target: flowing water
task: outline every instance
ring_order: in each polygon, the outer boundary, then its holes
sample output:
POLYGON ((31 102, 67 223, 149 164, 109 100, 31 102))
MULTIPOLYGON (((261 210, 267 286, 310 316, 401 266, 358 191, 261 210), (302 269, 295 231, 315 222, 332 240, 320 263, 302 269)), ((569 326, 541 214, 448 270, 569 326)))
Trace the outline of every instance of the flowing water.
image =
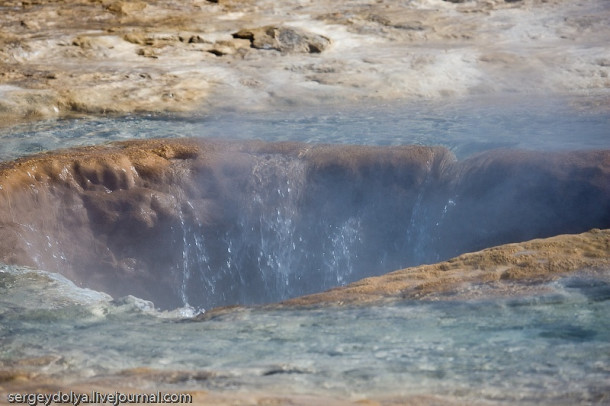
POLYGON ((481 151, 497 148, 522 148, 538 150, 562 150, 608 148, 609 142, 608 128, 609 118, 607 112, 570 107, 569 101, 534 98, 530 100, 477 100, 443 106, 435 104, 378 105, 329 109, 288 110, 271 113, 220 112, 189 119, 168 117, 142 116, 55 121, 21 125, 0 131, 0 159, 5 160, 24 155, 62 148, 121 140, 172 137, 213 137, 237 139, 261 139, 267 141, 299 141, 311 143, 331 143, 369 145, 440 145, 448 147, 459 159, 481 151))
MULTIPOLYGON (((184 320, 204 308, 235 303, 265 303, 336 286, 364 277, 362 269, 370 267, 374 250, 379 273, 423 262, 433 262, 448 255, 431 231, 445 221, 462 201, 452 195, 445 196, 432 207, 425 203, 425 189, 416 197, 412 208, 395 222, 397 237, 386 227, 391 220, 370 213, 375 206, 391 218, 396 218, 381 194, 357 216, 333 207, 315 229, 306 227, 316 213, 300 213, 305 171, 301 162, 276 155, 272 165, 261 161, 253 166, 247 184, 241 184, 246 200, 237 202, 233 228, 213 238, 183 212, 167 239, 180 248, 175 265, 179 306, 162 311, 153 303, 130 296, 114 299, 105 293, 82 288, 57 273, 7 265, 0 267, 0 364, 3 369, 34 371, 66 382, 108 378, 130 368, 147 367, 164 371, 196 371, 179 382, 145 382, 140 385, 201 389, 229 392, 254 390, 278 394, 310 394, 350 399, 437 394, 468 403, 475 400, 513 404, 604 404, 610 392, 610 282, 607 272, 594 276, 579 274, 547 284, 537 296, 432 302, 405 301, 381 306, 340 309, 281 310, 265 308, 242 308, 200 323, 184 320), (307 269, 319 279, 307 288, 307 269), (387 231, 392 235, 392 241, 373 242, 387 231), (370 231, 371 225, 381 221, 386 229, 370 231), (199 300, 202 296, 219 298, 211 301, 199 300), (380 254, 378 247, 391 247, 380 254)), ((196 136, 369 145, 439 145, 447 147, 460 159, 497 147, 542 150, 610 149, 610 115, 573 109, 562 102, 529 104, 440 106, 379 106, 331 111, 284 112, 275 114, 226 113, 200 118, 140 117, 85 119, 23 125, 0 131, 0 159, 6 160, 36 152, 124 139, 196 136)))

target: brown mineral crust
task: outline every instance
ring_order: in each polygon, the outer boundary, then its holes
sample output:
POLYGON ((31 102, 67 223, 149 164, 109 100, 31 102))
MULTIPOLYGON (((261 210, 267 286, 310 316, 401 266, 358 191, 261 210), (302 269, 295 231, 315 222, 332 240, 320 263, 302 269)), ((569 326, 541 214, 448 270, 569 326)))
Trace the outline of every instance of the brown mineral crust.
POLYGON ((447 171, 452 174, 451 181, 454 185, 456 206, 452 208, 454 216, 449 221, 454 226, 444 223, 449 234, 442 234, 448 254, 454 246, 470 246, 473 251, 496 245, 567 233, 577 233, 594 228, 607 228, 610 223, 610 153, 606 150, 544 152, 544 151, 506 150, 489 151, 453 164, 447 171), (468 234, 460 231, 467 228, 478 229, 480 234, 468 234), (523 233, 525 229, 539 231, 523 233), (502 234, 503 238, 498 238, 498 233, 502 234))
POLYGON ((420 266, 391 272, 382 276, 367 278, 343 287, 339 287, 325 292, 292 299, 281 303, 280 307, 305 307, 380 304, 388 301, 417 299, 440 300, 444 295, 453 300, 460 294, 462 298, 477 298, 476 291, 469 294, 457 293, 463 285, 487 284, 495 297, 521 293, 518 286, 512 291, 507 290, 501 281, 524 282, 547 282, 574 271, 602 271, 606 273, 610 270, 610 230, 600 230, 596 229, 579 235, 563 235, 520 243, 515 243, 487 249, 478 252, 465 254, 441 263, 420 266))
MULTIPOLYGON (((116 144, 111 146, 89 147, 42 155, 0 164, 0 228, 3 262, 34 266, 48 265, 80 284, 86 279, 90 287, 102 289, 116 284, 116 280, 137 277, 140 270, 129 257, 117 259, 109 247, 119 247, 123 244, 138 246, 138 239, 144 239, 143 244, 149 242, 147 232, 169 217, 176 215, 172 189, 188 188, 189 177, 180 177, 180 162, 185 159, 191 159, 201 153, 200 147, 190 141, 149 142, 116 144), (88 271, 77 273, 70 265, 79 265, 88 271), (100 265, 106 272, 99 273, 100 265)), ((149 275, 148 279, 159 276, 161 284, 165 275, 149 275)))
POLYGON ((307 148, 298 155, 305 159, 312 166, 312 171, 323 172, 339 169, 350 175, 354 175, 381 170, 382 178, 384 170, 400 168, 405 168, 403 174, 417 178, 420 182, 414 181, 413 183, 420 183, 424 174, 432 170, 432 176, 441 177, 445 169, 451 164, 455 162, 455 158, 452 153, 442 147, 398 146, 389 147, 373 146, 339 145, 320 145, 307 148))
POLYGON ((582 183, 593 184, 610 193, 608 189, 604 187, 610 172, 610 154, 605 150, 587 150, 563 152, 533 151, 518 151, 507 149, 500 149, 487 152, 467 159, 466 163, 459 166, 458 177, 465 188, 469 182, 475 183, 482 188, 490 188, 499 175, 521 179, 527 174, 538 173, 547 174, 561 180, 569 180, 573 186, 582 183), (482 186, 481 174, 485 174, 486 178, 482 186))

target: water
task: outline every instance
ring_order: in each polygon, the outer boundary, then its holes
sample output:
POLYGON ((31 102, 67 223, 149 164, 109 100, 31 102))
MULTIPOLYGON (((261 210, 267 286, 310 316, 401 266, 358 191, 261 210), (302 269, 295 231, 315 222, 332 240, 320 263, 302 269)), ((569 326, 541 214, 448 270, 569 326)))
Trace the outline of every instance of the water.
POLYGON ((610 285, 607 277, 571 276, 546 285, 547 292, 538 296, 505 299, 435 302, 401 302, 380 307, 307 310, 242 309, 201 322, 184 321, 177 312, 159 312, 134 298, 114 302, 103 294, 78 288, 63 278, 45 272, 4 267, 0 273, 0 336, 2 340, 0 366, 23 370, 43 371, 47 376, 77 380, 105 377, 140 366, 165 371, 190 371, 190 378, 172 384, 162 380, 145 383, 144 387, 199 389, 227 392, 253 390, 276 394, 304 394, 358 399, 434 393, 463 401, 486 400, 510 404, 558 404, 593 403, 604 399, 610 389, 610 285), (40 367, 27 360, 46 359, 40 367), (31 291, 45 291, 42 299, 31 291))
MULTIPOLYGON (((425 231, 433 232, 428 220, 418 218, 416 224, 410 224, 411 193, 417 195, 417 191, 405 191, 399 196, 390 196, 401 188, 386 176, 387 188, 378 184, 382 175, 363 176, 352 186, 350 177, 312 176, 306 161, 279 154, 257 154, 250 164, 239 168, 239 173, 217 181, 227 197, 219 198, 223 216, 222 226, 207 227, 197 220, 180 217, 180 224, 173 227, 174 237, 170 245, 162 247, 169 253, 174 248, 180 250, 182 261, 173 271, 182 275, 181 295, 182 303, 205 309, 223 305, 268 303, 322 291, 409 264, 419 264, 425 259, 435 263, 439 244, 428 247, 419 242, 425 231), (416 230, 417 236, 411 236, 408 230, 416 230)), ((155 303, 165 306, 167 302, 152 298, 155 303)), ((198 205, 187 201, 186 205, 193 209, 198 205)), ((419 202, 422 206, 423 189, 419 194, 419 202)), ((404 183, 404 177, 395 181, 404 183)))
POLYGON ((336 143, 366 145, 442 145, 453 151, 459 159, 477 152, 498 148, 521 148, 539 150, 597 149, 610 147, 610 116, 606 111, 590 110, 572 107, 567 99, 548 99, 509 100, 477 100, 465 101, 460 105, 452 104, 442 105, 425 103, 398 105, 375 105, 363 107, 337 107, 333 109, 286 110, 273 113, 221 112, 188 119, 163 116, 81 119, 34 123, 0 130, 0 160, 8 160, 20 156, 62 148, 103 143, 120 140, 171 137, 212 137, 238 139, 262 139, 266 141, 298 141, 310 143, 336 143))
MULTIPOLYGON (((158 310, 158 304, 130 296, 114 299, 104 292, 81 288, 56 273, 0 264, 0 370, 33 372, 60 382, 108 385, 131 383, 143 389, 201 389, 224 393, 255 392, 282 395, 306 394, 356 400, 434 394, 463 403, 486 402, 505 404, 605 404, 610 392, 610 282, 607 269, 594 276, 582 273, 544 284, 536 296, 429 302, 402 301, 379 306, 315 309, 239 308, 197 323, 187 319, 201 311, 188 306, 158 310), (162 373, 139 376, 131 369, 145 367, 162 373)), ((444 243, 430 231, 454 220, 463 231, 463 196, 441 195, 432 205, 426 204, 426 181, 408 212, 397 215, 383 188, 369 194, 370 202, 352 211, 332 206, 314 229, 306 227, 321 206, 314 206, 308 218, 299 212, 304 190, 302 162, 272 156, 273 166, 258 160, 237 201, 233 227, 213 236, 205 232, 197 218, 188 215, 189 196, 177 196, 183 209, 166 238, 179 250, 175 256, 176 292, 179 302, 207 308, 226 303, 262 303, 343 284, 361 277, 370 253, 388 247, 379 259, 380 273, 395 269, 405 262, 416 263, 439 260, 444 243), (306 286, 303 269, 320 277, 316 285, 306 286), (366 232, 371 224, 383 223, 385 232, 366 232), (386 203, 378 217, 368 209, 386 203), (399 238, 388 231, 390 224, 403 234, 399 238), (315 256, 315 269, 309 270, 305 262, 315 256), (197 302, 201 296, 215 297, 217 301, 197 302), (391 257, 396 251, 405 254, 398 262, 391 257), (375 242, 382 235, 392 240, 375 242)), ((129 139, 189 136, 374 145, 443 145, 460 159, 494 148, 524 148, 534 150, 610 149, 610 114, 573 109, 563 101, 532 101, 525 103, 487 104, 385 106, 256 114, 227 112, 198 118, 142 117, 83 119, 22 125, 0 131, 0 160, 67 147, 129 139)))

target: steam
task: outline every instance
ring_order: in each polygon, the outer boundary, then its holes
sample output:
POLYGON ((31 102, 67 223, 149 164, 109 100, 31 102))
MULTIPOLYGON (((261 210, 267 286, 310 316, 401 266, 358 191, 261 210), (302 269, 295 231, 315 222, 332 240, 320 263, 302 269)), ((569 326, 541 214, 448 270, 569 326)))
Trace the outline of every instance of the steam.
POLYGON ((224 191, 223 204, 224 217, 222 231, 186 223, 181 217, 182 265, 176 271, 182 282, 180 289, 181 304, 207 308, 234 303, 249 304, 273 302, 328 289, 405 266, 438 260, 439 255, 434 239, 435 226, 444 216, 440 203, 430 196, 431 184, 438 181, 433 173, 438 171, 429 160, 417 170, 424 174, 412 189, 403 184, 399 168, 361 173, 333 169, 313 170, 306 160, 280 154, 258 155, 246 166, 237 171, 228 163, 236 161, 237 157, 228 156, 217 173, 231 172, 231 176, 217 176, 221 185, 218 189, 224 191))
POLYGON ((250 163, 228 177, 220 177, 224 194, 224 226, 221 232, 181 222, 183 241, 180 296, 184 304, 207 308, 234 303, 249 304, 273 302, 325 290, 371 276, 414 265, 437 262, 465 252, 505 243, 608 225, 610 220, 604 210, 608 203, 599 190, 582 179, 572 178, 569 182, 575 190, 565 191, 565 182, 555 177, 563 170, 546 167, 550 162, 536 162, 533 154, 506 151, 490 153, 459 163, 452 162, 452 157, 444 152, 421 163, 411 157, 414 168, 406 169, 403 163, 391 162, 383 151, 371 165, 361 162, 351 169, 340 163, 341 155, 318 166, 309 159, 274 153, 255 155, 250 163), (525 156, 529 167, 514 166, 511 161, 525 156), (582 215, 575 202, 589 208, 588 215, 582 215))

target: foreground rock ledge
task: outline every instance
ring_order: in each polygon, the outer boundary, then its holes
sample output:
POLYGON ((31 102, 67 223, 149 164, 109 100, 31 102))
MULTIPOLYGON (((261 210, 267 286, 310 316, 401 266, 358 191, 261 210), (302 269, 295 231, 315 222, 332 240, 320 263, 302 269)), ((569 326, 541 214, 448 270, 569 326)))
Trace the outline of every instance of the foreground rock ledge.
POLYGON ((441 263, 426 265, 400 270, 376 277, 367 278, 343 287, 282 302, 280 306, 299 307, 376 304, 399 300, 450 300, 471 299, 523 295, 539 289, 536 283, 548 282, 570 273, 579 271, 585 274, 600 274, 610 278, 610 230, 595 230, 577 235, 563 235, 520 243, 508 244, 462 255, 441 263))

